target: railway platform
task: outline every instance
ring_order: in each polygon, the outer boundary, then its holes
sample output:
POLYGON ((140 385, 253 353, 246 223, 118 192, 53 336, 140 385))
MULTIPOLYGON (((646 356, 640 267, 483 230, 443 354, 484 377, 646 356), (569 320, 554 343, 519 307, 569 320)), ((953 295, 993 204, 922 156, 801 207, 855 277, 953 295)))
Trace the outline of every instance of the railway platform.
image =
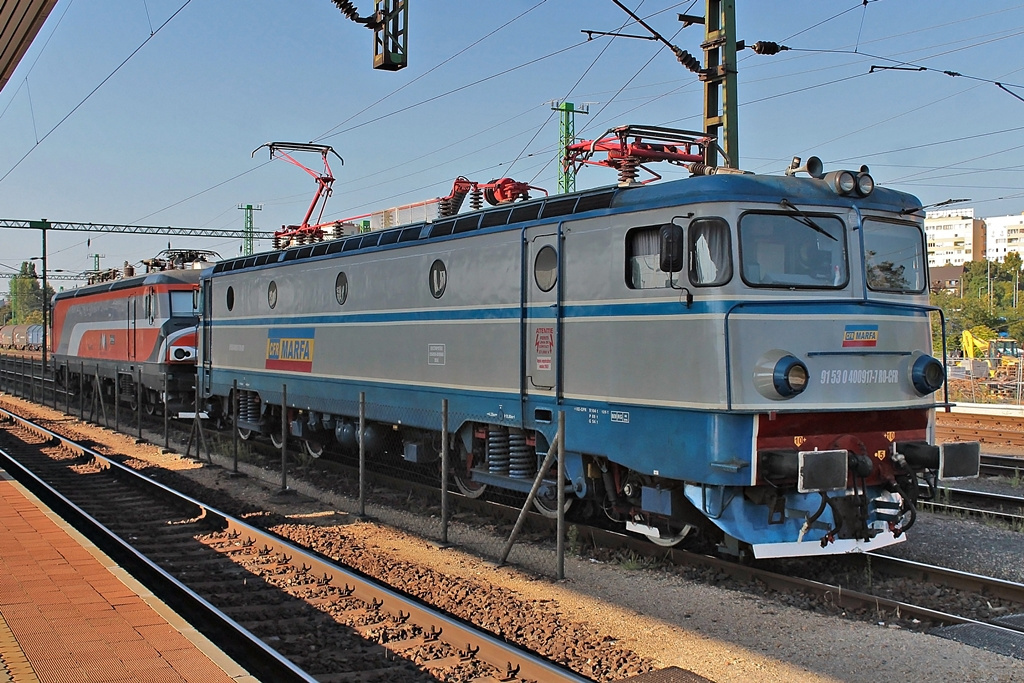
POLYGON ((17 482, 0 469, 0 683, 59 682, 87 683, 112 681, 258 683, 256 679, 190 625, 17 482))

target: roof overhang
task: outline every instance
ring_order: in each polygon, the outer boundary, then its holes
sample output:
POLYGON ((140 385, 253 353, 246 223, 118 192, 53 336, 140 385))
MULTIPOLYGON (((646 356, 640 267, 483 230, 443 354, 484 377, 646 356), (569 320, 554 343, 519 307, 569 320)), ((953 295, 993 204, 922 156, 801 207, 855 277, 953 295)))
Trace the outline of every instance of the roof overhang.
POLYGON ((0 92, 5 87, 15 69, 58 0, 0 0, 0 92))

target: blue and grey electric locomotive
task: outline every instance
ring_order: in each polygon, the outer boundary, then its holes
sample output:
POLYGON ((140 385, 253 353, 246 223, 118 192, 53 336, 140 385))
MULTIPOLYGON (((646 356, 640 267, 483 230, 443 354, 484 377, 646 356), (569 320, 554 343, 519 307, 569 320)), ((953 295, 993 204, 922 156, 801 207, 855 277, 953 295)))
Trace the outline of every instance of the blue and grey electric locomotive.
MULTIPOLYGON (((382 430, 400 435, 407 460, 436 457, 438 406, 449 398, 458 487, 469 496, 489 487, 527 491, 556 435, 557 414, 566 412, 567 480, 547 474, 539 507, 552 513, 557 485, 658 544, 673 544, 701 524, 717 533, 723 547, 764 557, 862 551, 897 542, 913 520, 920 479, 977 475, 978 444, 933 445, 934 412, 944 381, 943 365, 933 354, 921 202, 909 194, 874 186, 866 171, 762 176, 695 164, 692 178, 652 184, 632 184, 505 204, 426 222, 222 262, 204 272, 199 373, 211 410, 229 411, 233 381, 238 385, 242 427, 274 434, 281 424, 282 385, 287 385, 287 424, 313 453, 332 442, 354 447, 358 394, 365 392, 369 425, 363 437, 371 450, 382 430)), ((636 164, 651 159, 638 144, 636 164)))

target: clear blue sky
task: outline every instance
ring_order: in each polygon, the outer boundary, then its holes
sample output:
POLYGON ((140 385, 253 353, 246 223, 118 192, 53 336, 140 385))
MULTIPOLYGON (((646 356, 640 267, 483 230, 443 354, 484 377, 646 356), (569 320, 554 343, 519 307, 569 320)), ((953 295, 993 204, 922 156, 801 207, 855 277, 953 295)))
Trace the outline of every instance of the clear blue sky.
MULTIPOLYGON (((346 19, 329 0, 218 2, 210 0, 60 0, 0 98, 0 196, 0 217, 240 229, 239 203, 264 204, 255 225, 264 231, 300 221, 314 189, 313 180, 291 165, 250 153, 265 141, 317 141, 333 145, 346 163, 332 165, 337 181, 325 218, 339 218, 444 195, 459 174, 482 182, 507 175, 555 191, 558 125, 548 103, 557 99, 590 103, 591 115, 577 117, 577 134, 588 138, 625 122, 701 129, 701 84, 657 43, 623 38, 586 40, 581 29, 643 33, 611 0, 520 0, 481 2, 410 0, 409 67, 397 73, 371 70, 372 32, 346 19)), ((1024 2, 935 0, 801 0, 737 0, 737 35, 748 43, 771 39, 796 49, 774 57, 740 52, 739 95, 740 167, 758 172, 781 173, 793 155, 820 155, 828 169, 868 164, 877 183, 916 193, 926 203, 967 196, 979 217, 1024 212, 1024 102, 983 79, 1001 82, 1022 98, 1024 79, 1024 2), (929 71, 869 71, 872 65, 924 65, 929 71)), ((78 271, 91 267, 90 253, 104 253, 103 268, 138 262, 172 243, 238 255, 241 241, 52 232, 49 246, 50 268, 78 271)), ((704 14, 704 1, 632 0, 626 3, 679 46, 700 57, 703 27, 680 28, 676 13, 704 14)), ((37 232, 2 230, 0 263, 13 268, 40 251, 37 232)), ((577 181, 580 188, 614 183, 613 171, 584 169, 577 181)), ((362 13, 372 11, 372 0, 355 0, 362 13)), ((686 175, 665 167, 667 178, 686 175)))

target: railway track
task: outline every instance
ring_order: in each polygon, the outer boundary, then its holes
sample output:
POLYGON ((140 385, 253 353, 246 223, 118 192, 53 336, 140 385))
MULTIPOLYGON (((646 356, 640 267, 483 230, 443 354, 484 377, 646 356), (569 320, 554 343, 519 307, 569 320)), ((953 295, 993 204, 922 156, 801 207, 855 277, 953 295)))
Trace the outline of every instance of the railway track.
POLYGON ((158 483, 143 474, 1 409, 0 418, 9 422, 5 437, 4 467, 47 501, 66 511, 82 510, 74 522, 117 560, 150 566, 144 581, 161 596, 176 590, 169 603, 190 605, 188 611, 211 638, 251 670, 267 672, 267 680, 426 681, 562 681, 578 683, 590 680, 354 572, 158 483), (114 536, 88 521, 90 517, 114 536))
POLYGON ((1024 530, 1024 497, 951 487, 941 487, 939 491, 939 500, 918 502, 918 509, 1002 521, 1015 530, 1024 530))
MULTIPOLYGON (((967 628, 1014 643, 1024 653, 1024 638, 1013 624, 997 621, 1008 613, 1024 612, 1024 586, 935 567, 928 567, 877 555, 835 558, 842 565, 834 572, 842 578, 833 581, 807 574, 807 567, 793 564, 776 567, 766 563, 756 567, 680 550, 652 546, 649 542, 622 534, 576 524, 580 542, 600 552, 623 551, 632 556, 675 564, 703 577, 723 576, 737 582, 769 587, 786 593, 803 595, 812 603, 878 620, 895 620, 909 628, 967 628), (865 575, 876 577, 876 584, 858 587, 865 575), (968 607, 951 610, 950 604, 968 607)), ((461 499, 459 504, 498 518, 512 519, 517 512, 513 507, 480 500, 461 499)), ((968 501, 954 497, 962 494, 950 492, 950 503, 965 506, 968 501)), ((535 517, 535 524, 543 525, 551 521, 535 517)))
POLYGON ((994 414, 970 413, 949 413, 936 411, 936 438, 937 442, 962 441, 980 441, 983 451, 987 448, 995 448, 1012 452, 1024 453, 1024 421, 1017 418, 994 414))

